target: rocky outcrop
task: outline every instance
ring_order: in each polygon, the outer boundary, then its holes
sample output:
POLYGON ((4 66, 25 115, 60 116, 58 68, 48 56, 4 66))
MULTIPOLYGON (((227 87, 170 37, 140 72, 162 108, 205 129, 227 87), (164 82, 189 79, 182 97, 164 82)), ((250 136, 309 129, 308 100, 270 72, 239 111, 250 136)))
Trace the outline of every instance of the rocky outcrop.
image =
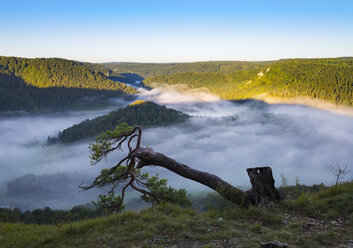
POLYGON ((261 248, 287 248, 288 246, 288 244, 284 243, 280 243, 279 241, 275 240, 276 241, 266 242, 264 243, 263 241, 261 244, 261 248))

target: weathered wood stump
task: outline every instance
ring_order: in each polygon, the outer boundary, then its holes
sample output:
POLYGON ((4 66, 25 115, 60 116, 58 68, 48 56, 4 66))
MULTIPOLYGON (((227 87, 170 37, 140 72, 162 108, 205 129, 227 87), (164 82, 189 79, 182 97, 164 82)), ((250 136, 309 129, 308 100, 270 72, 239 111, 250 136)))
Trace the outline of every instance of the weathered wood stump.
POLYGON ((281 199, 279 192, 274 185, 275 181, 272 174, 272 169, 269 167, 257 167, 253 168, 247 168, 247 172, 249 176, 252 187, 247 193, 250 200, 253 205, 264 205, 271 201, 277 201, 281 199))

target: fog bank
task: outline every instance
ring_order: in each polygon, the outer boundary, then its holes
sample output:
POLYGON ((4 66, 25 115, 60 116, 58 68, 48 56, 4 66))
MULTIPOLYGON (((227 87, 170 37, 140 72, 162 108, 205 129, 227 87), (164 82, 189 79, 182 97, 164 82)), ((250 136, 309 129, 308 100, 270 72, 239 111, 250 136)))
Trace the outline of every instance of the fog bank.
MULTIPOLYGON (((245 169, 249 167, 268 166, 272 167, 277 187, 281 184, 280 173, 286 175, 292 184, 297 176, 302 184, 313 184, 320 183, 331 184, 334 180, 328 168, 330 164, 353 165, 353 118, 299 105, 270 105, 260 101, 244 101, 230 102, 218 100, 209 101, 213 96, 188 95, 157 89, 141 93, 140 98, 155 101, 192 115, 187 122, 173 126, 153 128, 143 130, 142 144, 150 147, 194 168, 216 174, 233 185, 245 188, 251 186, 245 169)), ((0 205, 18 206, 29 208, 49 206, 53 208, 65 208, 95 200, 99 191, 79 193, 78 185, 84 180, 87 184, 104 168, 112 166, 122 157, 123 153, 116 152, 95 167, 89 166, 88 141, 65 145, 58 144, 51 146, 42 145, 49 135, 54 135, 59 131, 83 120, 108 112, 110 109, 96 111, 82 111, 37 115, 0 117, 0 205)), ((159 173, 161 177, 167 178, 172 186, 179 188, 184 187, 190 192, 209 190, 205 187, 158 167, 146 168, 149 173, 159 173)), ((352 173, 345 178, 352 179, 352 173)))
POLYGON ((46 146, 47 136, 55 136, 64 129, 84 120, 94 118, 131 103, 125 101, 120 98, 109 100, 108 107, 101 109, 78 111, 55 112, 48 114, 40 114, 22 113, 18 114, 14 113, 10 116, 0 116, 0 206, 18 206, 31 209, 46 206, 66 208, 75 204, 81 204, 96 198, 92 198, 92 194, 87 192, 79 194, 78 186, 83 179, 92 178, 99 172, 99 169, 90 168, 88 156, 89 151, 87 143, 80 143, 65 145, 58 144, 50 146, 46 146), (20 182, 15 193, 8 186, 11 181, 20 182), (20 194, 21 189, 27 189, 32 189, 24 191, 20 194), (53 180, 45 181, 45 177, 53 180), (42 200, 37 200, 38 196, 42 200), (31 187, 36 184, 35 188, 31 187))
MULTIPOLYGON (((300 183, 309 184, 322 183, 331 184, 334 180, 328 168, 330 164, 338 164, 353 166, 353 157, 350 152, 353 147, 353 117, 342 115, 301 105, 285 104, 271 105, 264 102, 255 100, 235 101, 222 101, 206 102, 192 94, 194 102, 188 101, 190 95, 184 96, 185 102, 179 93, 168 92, 170 101, 165 105, 195 116, 184 125, 146 130, 144 134, 144 142, 156 150, 167 154, 179 161, 198 169, 214 173, 235 185, 246 187, 250 186, 245 168, 259 166, 272 166, 277 186, 281 184, 280 172, 288 177, 290 183, 294 184, 295 178, 299 177, 300 183), (175 97, 176 101, 171 101, 175 97)), ((154 89, 142 96, 146 98, 161 103, 167 93, 160 89, 154 89)), ((199 186, 184 180, 182 184, 192 184, 192 189, 199 188, 199 186)), ((179 185, 178 179, 173 180, 173 185, 179 185)), ((347 181, 352 178, 352 173, 346 177, 347 181)), ((170 173, 157 169, 166 175, 170 173)))

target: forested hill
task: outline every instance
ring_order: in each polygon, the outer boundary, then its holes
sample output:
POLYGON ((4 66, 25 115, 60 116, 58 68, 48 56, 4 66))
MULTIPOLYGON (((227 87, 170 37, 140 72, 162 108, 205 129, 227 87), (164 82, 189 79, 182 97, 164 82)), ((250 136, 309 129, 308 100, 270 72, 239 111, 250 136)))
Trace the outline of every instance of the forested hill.
MULTIPOLYGON (((136 102, 124 108, 118 109, 117 111, 113 111, 106 115, 100 116, 91 120, 86 120, 69 128, 66 129, 59 133, 57 141, 66 143, 94 137, 108 130, 114 130, 117 125, 124 123, 126 123, 132 126, 137 125, 144 127, 161 126, 182 122, 186 120, 189 116, 178 111, 151 102, 141 101, 136 101, 136 102)), ((57 140, 48 137, 48 143, 50 143, 57 140)))
MULTIPOLYGON (((14 111, 18 110, 27 111, 39 111, 56 109, 79 108, 92 106, 96 106, 102 99, 112 97, 121 97, 122 93, 119 91, 103 90, 72 88, 59 87, 39 88, 26 84, 24 80, 0 69, 0 111, 14 111), (94 97, 95 101, 92 101, 90 97, 94 97)), ((133 98, 128 95, 122 95, 126 98, 133 98)))
POLYGON ((85 96, 100 96, 109 97, 133 94, 137 90, 119 82, 132 83, 147 78, 143 81, 147 86, 166 85, 184 84, 191 88, 205 88, 224 99, 229 100, 251 98, 278 97, 293 98, 306 97, 328 101, 337 104, 353 105, 352 89, 353 83, 353 58, 319 59, 296 59, 260 62, 224 61, 207 62, 154 64, 150 63, 111 63, 99 64, 85 63, 56 58, 40 59, 31 59, 11 57, 0 57, 0 110, 36 110, 52 108, 65 108, 75 105, 85 96))
MULTIPOLYGON (((71 107, 82 106, 85 102, 80 100, 84 97, 101 97, 105 98, 109 97, 126 96, 136 93, 135 89, 125 84, 108 79, 107 76, 111 76, 112 72, 107 68, 100 65, 71 61, 63 59, 30 59, 11 57, 0 57, 0 111, 9 110, 18 110, 35 111, 51 109, 59 109, 71 107)), ((93 102, 86 101, 89 105, 93 102)))
POLYGON ((265 66, 274 63, 270 61, 260 62, 234 61, 212 61, 208 62, 204 62, 182 63, 120 63, 116 62, 102 64, 116 73, 134 73, 146 78, 158 75, 169 75, 178 73, 189 72, 198 72, 200 73, 209 72, 228 73, 241 70, 261 69, 265 66))
POLYGON ((265 96, 293 98, 302 97, 306 97, 328 101, 337 104, 353 105, 353 58, 337 58, 335 59, 298 59, 282 60, 270 64, 264 65, 260 68, 243 69, 228 73, 211 72, 201 73, 193 72, 179 73, 171 75, 161 75, 148 78, 143 82, 148 86, 156 86, 184 84, 191 88, 206 88, 211 92, 227 100, 250 98, 256 98, 265 96))
POLYGON ((135 89, 119 82, 110 81, 103 72, 109 73, 97 65, 56 58, 41 58, 33 59, 10 57, 0 57, 0 69, 7 71, 16 76, 21 78, 29 85, 41 88, 56 87, 83 88, 101 90, 114 90, 119 91, 122 93, 135 93, 135 89))

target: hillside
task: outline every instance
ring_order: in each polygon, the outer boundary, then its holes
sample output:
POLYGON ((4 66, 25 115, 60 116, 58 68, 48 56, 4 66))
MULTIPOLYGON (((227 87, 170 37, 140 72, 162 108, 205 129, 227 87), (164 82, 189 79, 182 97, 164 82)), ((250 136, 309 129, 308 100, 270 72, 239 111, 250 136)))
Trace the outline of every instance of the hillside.
POLYGON ((30 59, 10 57, 0 57, 0 72, 1 104, 0 110, 32 110, 69 107, 75 105, 83 96, 97 96, 110 97, 136 93, 135 89, 119 82, 132 84, 145 78, 144 83, 151 87, 182 84, 189 88, 206 90, 228 100, 255 98, 265 99, 270 97, 289 98, 308 98, 321 100, 337 104, 353 106, 352 88, 353 84, 353 58, 321 59, 296 59, 262 62, 221 61, 209 62, 155 64, 151 63, 111 63, 99 64, 85 63, 56 58, 42 59, 30 59))
MULTIPOLYGON (((286 243, 292 248, 307 247, 335 247, 348 244, 353 236, 353 210, 352 206, 353 188, 353 182, 348 182, 335 187, 319 188, 319 192, 312 193, 301 191, 301 185, 281 189, 296 192, 293 196, 284 200, 279 204, 273 204, 266 207, 256 207, 242 208, 228 203, 214 196, 207 198, 219 203, 206 211, 202 212, 169 204, 165 204, 137 212, 128 211, 124 213, 80 221, 76 221, 65 224, 45 225, 0 222, 0 240, 3 247, 112 247, 238 247, 259 248, 261 242, 267 242, 275 240, 286 243)), ((12 214, 18 214, 14 210, 12 214)))
POLYGON ((102 68, 98 68, 96 65, 86 66, 90 64, 56 58, 43 58, 31 59, 11 57, 0 57, 0 68, 5 71, 7 71, 16 76, 21 78, 29 85, 40 88, 57 87, 80 88, 84 88, 100 90, 116 90, 122 93, 135 93, 134 89, 119 82, 115 82, 106 78, 106 77, 102 72, 102 68))
POLYGON ((245 70, 260 69, 264 66, 274 63, 270 61, 262 62, 230 61, 211 61, 209 62, 204 62, 182 63, 114 63, 104 63, 103 65, 108 68, 117 73, 135 73, 145 78, 147 78, 158 75, 169 75, 178 73, 189 72, 198 72, 200 73, 209 72, 228 73, 241 70, 245 70))
POLYGON ((185 121, 189 117, 187 115, 175 110, 167 108, 164 106, 158 105, 152 102, 136 101, 136 102, 124 108, 113 111, 106 115, 100 116, 91 120, 87 120, 68 128, 59 133, 58 138, 58 142, 71 142, 87 138, 92 138, 108 130, 114 130, 116 126, 122 123, 126 123, 131 126, 138 125, 143 127, 147 127, 173 124, 185 121))
POLYGON ((353 58, 339 58, 335 59, 301 59, 281 60, 265 66, 261 69, 247 69, 226 73, 211 72, 203 73, 191 72, 168 75, 160 75, 149 78, 144 81, 145 84, 152 87, 168 85, 184 84, 190 88, 205 88, 212 93, 228 100, 251 98, 256 98, 266 96, 291 98, 302 97, 307 97, 331 102, 337 104, 353 105, 353 58))
POLYGON ((123 97, 127 98, 132 97, 118 91, 77 88, 54 87, 44 88, 39 88, 29 85, 22 79, 7 72, 1 73, 0 69, 0 111, 12 111, 16 110, 29 111, 40 111, 54 109, 59 109, 78 108, 95 106, 99 100, 111 97, 123 97), (86 97, 95 97, 95 101, 93 102, 86 97))
POLYGON ((107 78, 110 74, 110 70, 100 65, 71 61, 63 59, 30 59, 10 57, 0 57, 0 111, 5 110, 19 110, 34 111, 46 109, 71 107, 80 104, 80 100, 84 97, 100 96, 105 98, 130 95, 136 93, 135 89, 119 82, 115 82, 107 78))

